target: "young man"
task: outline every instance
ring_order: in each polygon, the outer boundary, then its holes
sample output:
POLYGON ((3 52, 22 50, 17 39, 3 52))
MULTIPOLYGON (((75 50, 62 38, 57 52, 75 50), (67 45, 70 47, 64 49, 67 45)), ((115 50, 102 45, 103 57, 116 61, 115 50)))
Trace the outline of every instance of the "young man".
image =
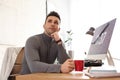
POLYGON ((25 53, 24 55, 22 67, 21 74, 28 74, 33 73, 46 72, 67 73, 71 72, 74 68, 74 64, 73 60, 69 58, 62 44, 62 41, 58 33, 60 29, 60 24, 61 20, 59 14, 57 12, 53 11, 49 13, 46 18, 44 25, 43 24, 44 32, 41 34, 40 34, 30 37, 26 42, 25 49, 25 53), (54 64, 54 63, 56 59, 58 60, 60 64, 54 64))

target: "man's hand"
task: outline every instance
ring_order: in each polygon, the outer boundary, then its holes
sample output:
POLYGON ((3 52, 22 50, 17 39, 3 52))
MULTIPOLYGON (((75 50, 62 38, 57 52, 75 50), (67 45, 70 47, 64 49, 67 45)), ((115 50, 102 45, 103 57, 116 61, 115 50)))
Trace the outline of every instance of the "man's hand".
POLYGON ((64 73, 69 73, 69 72, 73 71, 74 67, 75 67, 74 62, 72 59, 67 59, 61 66, 61 72, 64 73))
POLYGON ((60 36, 59 36, 58 32, 55 32, 51 34, 51 37, 56 41, 60 40, 60 36))

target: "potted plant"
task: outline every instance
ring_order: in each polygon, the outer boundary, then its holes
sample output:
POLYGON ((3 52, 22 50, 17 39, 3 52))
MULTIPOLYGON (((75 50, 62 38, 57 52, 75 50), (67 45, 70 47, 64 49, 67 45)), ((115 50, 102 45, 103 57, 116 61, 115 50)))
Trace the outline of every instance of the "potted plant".
POLYGON ((67 35, 67 39, 65 41, 66 46, 68 54, 71 58, 73 58, 73 54, 72 45, 72 34, 73 34, 72 30, 68 30, 67 32, 66 30, 67 35))

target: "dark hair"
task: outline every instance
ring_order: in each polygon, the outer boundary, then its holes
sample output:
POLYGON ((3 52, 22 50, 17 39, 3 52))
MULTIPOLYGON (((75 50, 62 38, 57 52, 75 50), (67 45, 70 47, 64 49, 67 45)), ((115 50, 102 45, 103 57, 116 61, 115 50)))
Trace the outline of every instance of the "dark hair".
POLYGON ((55 11, 51 11, 46 17, 46 18, 45 22, 49 16, 55 16, 56 17, 61 21, 60 15, 56 12, 55 11))

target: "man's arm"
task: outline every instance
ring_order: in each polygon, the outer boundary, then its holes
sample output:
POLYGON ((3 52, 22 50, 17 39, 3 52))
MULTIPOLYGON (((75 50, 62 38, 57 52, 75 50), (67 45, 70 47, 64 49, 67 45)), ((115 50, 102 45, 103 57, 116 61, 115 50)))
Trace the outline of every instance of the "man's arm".
POLYGON ((61 64, 65 62, 66 60, 70 58, 67 54, 66 51, 66 50, 63 46, 62 40, 61 39, 58 33, 58 31, 57 31, 52 34, 51 35, 52 38, 54 39, 58 46, 58 60, 60 64, 61 62, 61 64))
POLYGON ((58 60, 60 64, 61 62, 61 64, 65 62, 66 60, 70 58, 66 52, 66 49, 64 47, 62 42, 58 44, 58 60))

